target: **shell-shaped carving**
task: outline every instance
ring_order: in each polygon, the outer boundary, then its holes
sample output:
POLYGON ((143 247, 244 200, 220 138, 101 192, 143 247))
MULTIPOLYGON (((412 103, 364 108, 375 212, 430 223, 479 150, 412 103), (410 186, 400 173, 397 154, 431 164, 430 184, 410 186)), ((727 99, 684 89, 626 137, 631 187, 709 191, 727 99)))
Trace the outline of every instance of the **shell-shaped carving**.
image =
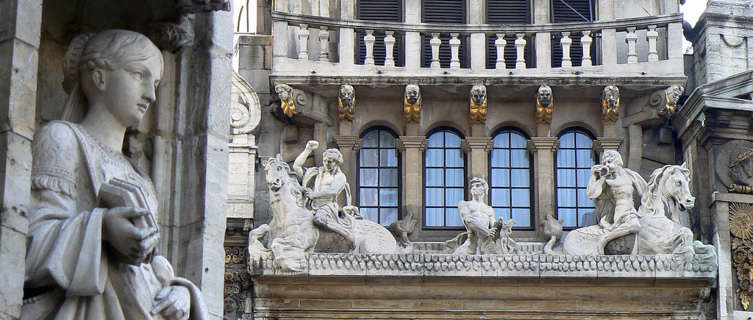
POLYGON ((753 205, 742 203, 733 203, 730 205, 729 216, 730 232, 736 237, 746 240, 753 238, 753 205))

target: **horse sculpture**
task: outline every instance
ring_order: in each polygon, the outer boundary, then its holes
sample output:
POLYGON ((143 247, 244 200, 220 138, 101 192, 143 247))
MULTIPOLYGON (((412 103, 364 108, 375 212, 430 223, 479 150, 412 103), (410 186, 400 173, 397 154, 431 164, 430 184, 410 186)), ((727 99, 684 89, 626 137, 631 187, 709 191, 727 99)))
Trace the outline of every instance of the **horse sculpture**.
MULTIPOLYGON (((694 256, 694 247, 703 245, 699 242, 694 244, 692 231, 680 224, 679 219, 680 215, 693 208, 695 201, 689 190, 690 173, 685 164, 681 166, 675 165, 667 165, 654 171, 649 180, 647 190, 641 197, 641 204, 637 212, 640 224, 632 250, 632 254, 680 254, 687 258, 694 256), (667 217, 668 212, 673 219, 667 217)), ((565 254, 581 255, 580 248, 592 247, 599 251, 590 254, 603 254, 606 243, 602 240, 609 231, 598 225, 595 225, 574 230, 564 238, 562 248, 565 254), (595 243, 580 243, 584 241, 590 241, 595 243)))
POLYGON ((314 252, 320 233, 334 231, 352 243, 353 252, 368 254, 379 253, 396 253, 398 249, 396 240, 386 228, 372 221, 360 219, 357 207, 348 204, 342 208, 337 219, 318 218, 310 207, 310 200, 306 198, 307 191, 299 182, 287 163, 280 160, 279 157, 265 160, 264 165, 270 197, 270 206, 273 211, 272 221, 268 224, 261 225, 249 233, 249 250, 252 261, 272 258, 276 267, 284 271, 303 272, 306 266, 306 254, 314 252))

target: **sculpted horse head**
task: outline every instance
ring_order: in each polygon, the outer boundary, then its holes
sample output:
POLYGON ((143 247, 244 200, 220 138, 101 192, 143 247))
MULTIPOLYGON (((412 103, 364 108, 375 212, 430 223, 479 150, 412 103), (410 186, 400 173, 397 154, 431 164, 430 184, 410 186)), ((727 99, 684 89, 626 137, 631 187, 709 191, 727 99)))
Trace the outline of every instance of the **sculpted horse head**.
POLYGON ((276 157, 267 159, 263 163, 264 168, 266 172, 266 180, 270 190, 274 191, 278 191, 289 179, 290 172, 290 168, 288 164, 282 161, 278 153, 276 157))
MULTIPOLYGON (((653 198, 655 201, 660 200, 671 210, 673 221, 678 211, 686 211, 693 208, 695 203, 695 198, 691 193, 689 188, 690 178, 690 172, 685 163, 680 166, 674 165, 668 165, 655 170, 650 177, 648 184, 648 196, 643 198, 645 203, 647 198, 653 198)), ((662 211, 663 207, 655 207, 652 209, 662 211)))

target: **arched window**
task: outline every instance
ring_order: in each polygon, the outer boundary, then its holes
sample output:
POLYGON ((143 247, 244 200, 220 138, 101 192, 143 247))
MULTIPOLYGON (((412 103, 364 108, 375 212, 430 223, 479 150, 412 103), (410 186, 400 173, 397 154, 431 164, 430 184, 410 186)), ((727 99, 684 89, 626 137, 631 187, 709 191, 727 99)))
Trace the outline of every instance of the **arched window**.
POLYGON ((400 172, 398 155, 396 151, 396 135, 388 129, 381 127, 376 127, 365 132, 361 137, 361 145, 358 162, 358 188, 360 212, 365 218, 386 226, 397 220, 400 194, 399 185, 399 172, 400 172))
POLYGON ((523 133, 511 128, 506 128, 498 132, 494 137, 493 149, 490 154, 490 202, 498 218, 515 219, 515 229, 529 229, 533 228, 532 213, 532 183, 531 156, 526 148, 527 138, 523 133))
POLYGON ((429 141, 425 155, 424 183, 425 187, 424 204, 426 209, 424 222, 426 227, 445 228, 456 228, 463 226, 457 207, 458 203, 464 199, 465 175, 465 168, 464 153, 461 147, 461 135, 450 128, 441 128, 431 133, 428 137, 429 141))
POLYGON ((584 219, 592 216, 595 209, 594 202, 588 198, 586 190, 590 175, 590 169, 595 163, 592 150, 593 140, 591 133, 579 128, 569 128, 559 136, 560 143, 556 159, 556 191, 557 213, 558 218, 563 220, 563 228, 575 228, 593 224, 594 218, 584 219))

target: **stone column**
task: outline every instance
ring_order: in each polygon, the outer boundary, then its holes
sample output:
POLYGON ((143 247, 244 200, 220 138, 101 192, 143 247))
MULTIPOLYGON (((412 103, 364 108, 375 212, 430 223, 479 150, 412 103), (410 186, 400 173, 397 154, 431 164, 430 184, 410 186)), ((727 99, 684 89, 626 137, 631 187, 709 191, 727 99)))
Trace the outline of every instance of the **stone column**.
POLYGON ((720 320, 737 319, 736 315, 740 313, 739 319, 746 319, 751 316, 753 316, 753 312, 749 312, 735 311, 735 306, 740 303, 735 290, 735 275, 736 271, 733 265, 732 258, 730 223, 730 208, 739 205, 753 205, 753 195, 725 193, 714 192, 712 198, 712 202, 709 214, 714 217, 713 225, 714 223, 712 243, 716 247, 719 266, 718 269, 718 294, 716 314, 720 320))
POLYGON ((554 137, 532 137, 528 142, 528 150, 534 154, 534 175, 535 213, 535 222, 540 225, 536 226, 537 234, 541 239, 544 239, 543 229, 540 224, 546 215, 550 214, 556 218, 554 202, 555 191, 554 186, 554 154, 559 146, 558 138, 554 137))
MULTIPOLYGON (((398 140, 398 147, 401 153, 402 161, 402 206, 407 207, 423 208, 423 157, 428 141, 425 136, 400 136, 398 140)), ((423 226, 423 210, 419 210, 421 217, 417 220, 419 226, 423 226)))
POLYGON ((493 139, 490 137, 467 137, 463 142, 463 147, 468 157, 467 161, 468 169, 468 175, 465 180, 468 181, 473 177, 479 177, 484 178, 488 183, 489 179, 488 164, 489 160, 488 153, 493 146, 493 139))
POLYGON ((358 158, 357 153, 360 148, 360 139, 356 136, 335 136, 335 141, 343 156, 343 164, 341 168, 345 175, 348 182, 351 186, 351 188, 355 193, 355 185, 358 166, 356 162, 358 158))
POLYGON ((29 207, 31 183, 30 179, 32 162, 31 147, 35 125, 37 78, 41 22, 42 0, 11 0, 0 2, 0 72, 0 160, 0 198, 2 202, 0 213, 0 309, 0 319, 19 319, 21 313, 25 267, 26 237, 28 229, 27 212, 29 207))

